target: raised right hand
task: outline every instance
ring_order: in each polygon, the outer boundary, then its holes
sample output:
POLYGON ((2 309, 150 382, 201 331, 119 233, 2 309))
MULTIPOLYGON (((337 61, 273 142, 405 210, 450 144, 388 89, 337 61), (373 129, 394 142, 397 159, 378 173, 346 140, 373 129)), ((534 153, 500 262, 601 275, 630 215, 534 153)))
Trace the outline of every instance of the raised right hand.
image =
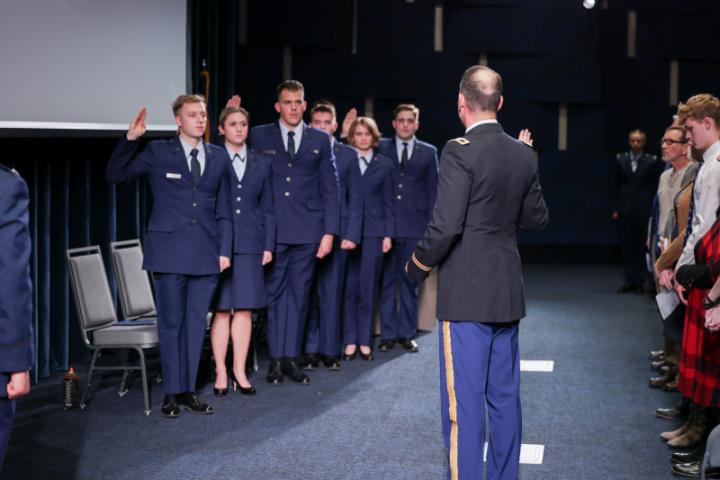
POLYGON ((341 138, 345 138, 348 136, 350 127, 354 120, 358 118, 358 113, 357 109, 353 107, 346 114, 344 118, 342 123, 341 134, 341 138))
POLYGON ((240 96, 236 94, 231 97, 228 101, 226 105, 226 107, 240 107, 241 105, 241 98, 240 96))
POLYGON ((127 134, 127 139, 131 141, 136 140, 142 136, 145 132, 147 128, 146 121, 147 111, 147 107, 142 107, 139 111, 136 117, 131 121, 127 134))

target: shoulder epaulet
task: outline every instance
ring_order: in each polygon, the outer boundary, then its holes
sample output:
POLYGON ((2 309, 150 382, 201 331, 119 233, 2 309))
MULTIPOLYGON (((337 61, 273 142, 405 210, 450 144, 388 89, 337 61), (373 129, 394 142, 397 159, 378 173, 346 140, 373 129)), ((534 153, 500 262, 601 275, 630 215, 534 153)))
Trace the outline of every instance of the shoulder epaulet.
POLYGON ((457 143, 464 146, 470 144, 470 141, 463 137, 458 137, 448 141, 448 143, 453 142, 457 143))

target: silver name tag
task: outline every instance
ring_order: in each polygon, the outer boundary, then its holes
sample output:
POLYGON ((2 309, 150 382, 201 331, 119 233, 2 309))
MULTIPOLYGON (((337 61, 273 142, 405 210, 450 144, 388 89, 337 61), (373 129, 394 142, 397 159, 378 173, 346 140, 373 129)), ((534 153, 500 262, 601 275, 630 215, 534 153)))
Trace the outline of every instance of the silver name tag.
POLYGON ((182 177, 182 175, 177 173, 166 173, 166 178, 171 179, 181 179, 182 177))

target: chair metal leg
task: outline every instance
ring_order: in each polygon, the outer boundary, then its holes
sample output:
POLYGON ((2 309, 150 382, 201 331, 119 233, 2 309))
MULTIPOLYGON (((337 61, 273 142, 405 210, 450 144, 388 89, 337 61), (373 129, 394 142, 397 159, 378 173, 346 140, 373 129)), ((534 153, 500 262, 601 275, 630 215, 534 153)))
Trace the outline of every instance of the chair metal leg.
POLYGON ((80 408, 84 409, 86 405, 88 399, 91 386, 91 381, 93 372, 95 368, 96 361, 101 349, 96 349, 93 353, 87 379, 87 383, 82 395, 80 404, 80 408))
POLYGON ((149 395, 149 386, 148 382, 146 369, 145 356, 143 351, 140 347, 135 347, 135 349, 138 353, 140 361, 142 383, 143 387, 143 394, 144 398, 145 412, 146 416, 151 414, 149 395))
POLYGON ((128 380, 131 373, 131 370, 127 369, 125 370, 124 370, 120 385, 117 393, 120 397, 124 397, 127 394, 128 390, 128 380))

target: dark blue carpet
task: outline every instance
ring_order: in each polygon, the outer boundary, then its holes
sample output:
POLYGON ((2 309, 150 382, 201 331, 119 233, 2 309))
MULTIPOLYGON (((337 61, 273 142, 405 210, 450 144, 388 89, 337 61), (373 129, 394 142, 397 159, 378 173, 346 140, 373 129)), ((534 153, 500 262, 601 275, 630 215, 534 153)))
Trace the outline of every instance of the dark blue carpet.
MULTIPOLYGON (((43 381, 19 405, 19 414, 6 460, 5 478, 160 479, 182 478, 197 479, 444 479, 445 457, 439 422, 437 336, 435 332, 419 337, 419 354, 377 353, 375 362, 347 361, 340 372, 319 371, 310 374, 312 382, 309 386, 285 384, 275 388, 265 385, 262 374, 253 378, 259 393, 255 398, 237 394, 216 400, 211 393, 212 384, 206 384, 201 396, 216 407, 214 416, 195 416, 185 412, 178 420, 163 419, 158 413, 163 388, 154 385, 153 415, 144 417, 138 380, 124 399, 117 396, 118 374, 105 373, 86 411, 63 411, 60 377, 43 381)), ((523 373, 524 443, 546 445, 543 465, 522 465, 522 480, 642 479, 671 479, 668 449, 657 435, 676 424, 653 417, 655 407, 674 405, 677 395, 649 389, 647 351, 661 346, 661 326, 651 300, 646 296, 614 294, 620 282, 619 267, 531 266, 527 269, 528 317, 521 325, 521 358, 529 360, 555 360, 554 373, 523 373)))

